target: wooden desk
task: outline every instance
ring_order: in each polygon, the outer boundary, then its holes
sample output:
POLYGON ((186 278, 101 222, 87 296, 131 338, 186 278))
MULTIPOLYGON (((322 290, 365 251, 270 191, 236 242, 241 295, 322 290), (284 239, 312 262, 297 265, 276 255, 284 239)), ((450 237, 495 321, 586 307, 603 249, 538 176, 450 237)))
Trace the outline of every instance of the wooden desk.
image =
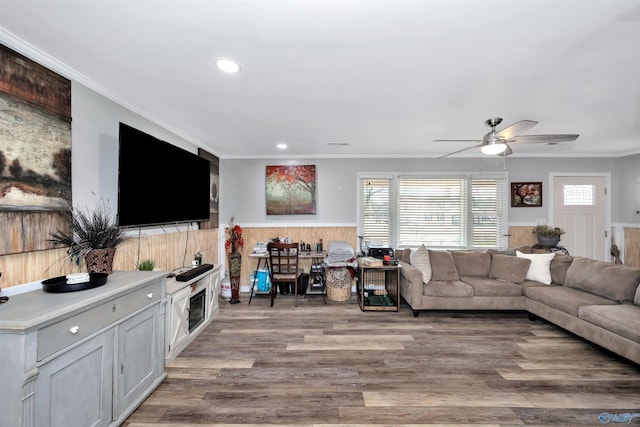
MULTIPOLYGON (((269 254, 268 253, 253 253, 249 255, 249 258, 256 259, 256 267, 254 270, 254 283, 251 284, 250 293, 250 304, 253 294, 267 294, 270 292, 259 292, 254 290, 255 286, 255 280, 257 276, 257 271, 261 269, 261 267, 269 272, 269 254)), ((311 260, 311 265, 321 264, 326 256, 326 251, 300 251, 298 256, 300 260, 311 260)), ((324 296, 325 291, 324 280, 322 277, 323 291, 319 292, 307 292, 311 294, 321 294, 324 296)), ((311 277, 310 277, 309 286, 310 288, 312 282, 311 277)), ((312 272, 310 267, 310 276, 312 272)))
MULTIPOLYGON (((326 256, 326 251, 300 251, 298 255, 299 259, 311 259, 312 263, 321 263, 326 256)), ((252 252, 249 257, 257 260, 257 265, 254 271, 260 269, 261 263, 265 269, 269 269, 269 257, 268 253, 261 253, 257 254, 252 252)))

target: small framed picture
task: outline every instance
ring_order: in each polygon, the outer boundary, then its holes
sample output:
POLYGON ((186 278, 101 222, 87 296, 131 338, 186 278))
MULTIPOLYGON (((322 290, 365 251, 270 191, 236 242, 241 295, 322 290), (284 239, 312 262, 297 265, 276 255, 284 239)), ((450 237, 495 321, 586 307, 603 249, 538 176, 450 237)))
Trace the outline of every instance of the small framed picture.
POLYGON ((542 202, 543 198, 542 191, 542 182, 511 182, 511 207, 542 207, 542 202))

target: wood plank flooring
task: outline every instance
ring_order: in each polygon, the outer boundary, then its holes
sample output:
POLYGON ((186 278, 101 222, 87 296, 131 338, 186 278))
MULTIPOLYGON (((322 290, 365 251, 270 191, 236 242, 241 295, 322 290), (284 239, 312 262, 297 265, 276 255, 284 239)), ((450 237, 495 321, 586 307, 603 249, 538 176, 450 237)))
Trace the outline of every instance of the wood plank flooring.
POLYGON ((598 418, 604 412, 614 415, 632 414, 631 425, 640 425, 640 365, 633 364, 542 320, 530 322, 524 312, 422 312, 417 319, 405 304, 399 312, 361 312, 355 301, 324 303, 319 296, 300 297, 296 308, 292 296, 279 296, 271 309, 267 297, 255 297, 249 306, 248 296, 242 295, 242 304, 231 305, 221 300, 221 314, 167 367, 168 379, 122 424, 126 427, 246 426, 277 425, 326 427, 333 426, 516 426, 520 425, 589 426, 603 425, 598 418))

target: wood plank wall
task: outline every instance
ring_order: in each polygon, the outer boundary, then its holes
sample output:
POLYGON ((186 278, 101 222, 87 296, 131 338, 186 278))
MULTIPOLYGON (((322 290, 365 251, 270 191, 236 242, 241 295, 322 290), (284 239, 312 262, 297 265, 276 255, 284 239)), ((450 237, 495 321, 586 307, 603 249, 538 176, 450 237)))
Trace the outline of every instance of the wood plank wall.
MULTIPOLYGON (((312 249, 315 249, 315 245, 321 238, 323 241, 323 246, 326 251, 328 241, 345 241, 351 244, 357 254, 357 231, 355 226, 346 226, 344 227, 243 227, 243 231, 244 247, 242 251, 241 286, 249 286, 249 279, 255 270, 257 263, 257 259, 249 257, 253 250, 254 245, 259 242, 267 242, 271 239, 277 237, 287 237, 298 244, 301 240, 312 245, 312 249)), ((306 259, 301 261, 301 268, 308 273, 310 269, 311 260, 306 259)))
MULTIPOLYGON (((190 264, 196 251, 200 249, 203 254, 203 262, 218 264, 218 242, 225 239, 224 229, 206 229, 187 232, 168 233, 131 239, 119 247, 116 253, 114 264, 115 270, 134 270, 136 260, 153 259, 156 263, 159 270, 169 271, 174 268, 190 264)), ((65 261, 67 255, 63 249, 28 252, 0 256, 0 289, 78 271, 78 267, 71 265, 65 261)), ((243 235, 245 243, 242 253, 243 259, 241 281, 242 286, 249 286, 249 278, 255 268, 256 262, 248 256, 256 242, 265 242, 274 237, 288 237, 296 242, 305 241, 313 245, 322 238, 325 247, 330 240, 338 240, 350 242, 357 253, 357 238, 355 225, 345 227, 245 227, 243 235)), ((625 265, 640 267, 640 228, 624 227, 624 253, 623 260, 625 265)), ((530 226, 515 226, 509 228, 508 246, 532 245, 536 242, 530 226)), ((310 261, 304 261, 302 266, 308 273, 310 261)))
POLYGON ((631 266, 640 267, 640 228, 636 228, 624 227, 624 253, 622 258, 623 264, 631 266))
MULTIPOLYGON (((218 229, 205 229, 161 234, 148 236, 136 237, 125 242, 117 248, 114 263, 114 270, 135 270, 136 262, 148 259, 155 260, 157 270, 169 271, 184 265, 189 266, 199 248, 203 255, 203 262, 218 264, 218 229)), ((79 271, 87 271, 83 264, 79 267, 69 263, 65 248, 22 253, 0 256, 0 271, 2 275, 0 279, 0 288, 6 288, 24 283, 31 282, 79 271)))

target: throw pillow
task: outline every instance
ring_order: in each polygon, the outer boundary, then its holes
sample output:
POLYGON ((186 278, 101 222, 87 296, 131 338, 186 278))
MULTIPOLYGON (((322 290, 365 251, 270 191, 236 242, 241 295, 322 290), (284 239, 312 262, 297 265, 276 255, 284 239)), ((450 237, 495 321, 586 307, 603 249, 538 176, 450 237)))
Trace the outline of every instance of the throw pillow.
POLYGON ((453 259, 451 254, 449 251, 433 250, 428 250, 431 264, 431 272, 432 270, 431 280, 438 281, 448 281, 459 280, 459 276, 453 259))
POLYGON ((531 263, 531 261, 527 259, 507 255, 497 254, 492 257, 491 267, 489 277, 499 280, 518 284, 524 282, 529 267, 531 263))
POLYGON ((540 254, 527 254, 517 251, 516 256, 521 258, 525 258, 531 260, 531 262, 525 279, 535 281, 549 285, 552 281, 551 277, 550 264, 555 255, 554 253, 540 254))
POLYGON ((487 277, 489 274, 491 262, 491 255, 485 251, 477 251, 453 250, 451 253, 459 276, 466 276, 487 277))
POLYGON ((428 283, 431 279, 432 273, 430 260, 429 256, 429 252, 425 246, 421 245, 416 251, 412 251, 410 255, 410 264, 415 267, 422 272, 423 280, 424 283, 428 283))
POLYGON ((552 283, 561 285, 564 284, 568 268, 569 268, 573 260, 573 256, 566 255, 556 254, 552 260, 550 266, 550 268, 552 283))

